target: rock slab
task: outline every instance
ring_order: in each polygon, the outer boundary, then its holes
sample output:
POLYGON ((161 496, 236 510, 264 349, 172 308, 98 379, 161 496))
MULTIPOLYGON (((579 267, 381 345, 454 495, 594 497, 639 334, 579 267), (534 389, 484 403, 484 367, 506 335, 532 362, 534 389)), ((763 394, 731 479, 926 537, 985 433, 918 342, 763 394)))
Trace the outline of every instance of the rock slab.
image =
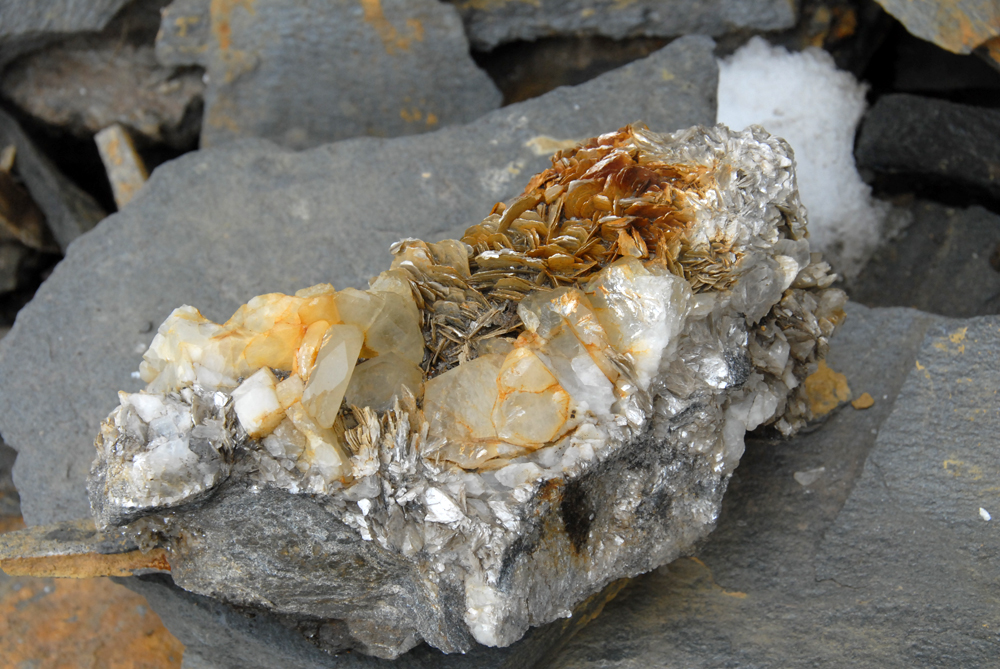
POLYGON ((529 40, 558 35, 599 35, 617 39, 639 36, 666 37, 688 34, 704 34, 716 36, 737 30, 766 31, 780 30, 792 27, 796 20, 796 4, 783 0, 639 0, 623 2, 615 0, 538 0, 531 2, 508 0, 449 0, 460 12, 473 46, 478 49, 490 50, 500 44, 516 40, 529 40))
POLYGON ((993 265, 1000 251, 1000 217, 981 207, 953 208, 926 201, 916 201, 907 211, 912 217, 912 222, 894 238, 883 244, 853 283, 851 294, 854 299, 869 306, 903 306, 952 317, 965 317, 1000 312, 1000 268, 993 265))
POLYGON ((953 197, 948 191, 956 187, 972 194, 1000 201, 1000 111, 907 94, 894 94, 881 97, 863 119, 855 149, 855 157, 860 171, 874 173, 877 186, 881 179, 886 187, 900 187, 912 192, 914 184, 948 200, 953 197))
POLYGON ((47 157, 39 151, 13 118, 0 110, 0 148, 12 145, 16 147, 15 171, 36 203, 45 215, 47 224, 58 244, 64 251, 72 241, 95 226, 106 215, 93 198, 60 173, 47 157))
POLYGON ((290 148, 300 149, 357 136, 395 136, 419 133, 458 123, 466 123, 499 106, 502 95, 471 59, 459 17, 454 9, 435 0, 338 0, 334 2, 283 0, 272 2, 210 2, 206 0, 177 0, 164 10, 156 55, 164 65, 202 65, 209 74, 201 139, 203 147, 219 145, 240 137, 263 137, 290 148))
POLYGON ((128 4, 129 0, 43 0, 28 2, 21 0, 1 0, 0 5, 0 67, 22 54, 41 47, 72 34, 101 31, 124 6, 128 4))

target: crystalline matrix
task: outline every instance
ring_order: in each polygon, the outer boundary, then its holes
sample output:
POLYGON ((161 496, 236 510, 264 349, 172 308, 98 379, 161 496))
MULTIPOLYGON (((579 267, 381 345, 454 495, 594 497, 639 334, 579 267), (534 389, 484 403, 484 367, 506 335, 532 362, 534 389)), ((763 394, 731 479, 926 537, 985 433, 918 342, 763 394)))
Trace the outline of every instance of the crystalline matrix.
POLYGON ((331 652, 350 649, 393 658, 423 640, 446 652, 464 652, 474 643, 508 646, 532 627, 566 616, 575 604, 620 577, 637 575, 684 555, 713 528, 728 479, 742 455, 745 432, 768 424, 789 435, 809 417, 800 382, 824 352, 846 301, 826 263, 810 251, 789 146, 758 128, 738 133, 721 126, 662 135, 631 126, 554 155, 551 168, 533 177, 522 195, 469 229, 462 239, 430 243, 408 238, 393 246, 394 264, 364 291, 317 285, 289 295, 257 296, 219 326, 189 306, 178 307, 161 326, 140 367, 147 390, 126 394, 102 426, 88 488, 98 527, 120 528, 143 546, 166 546, 175 583, 195 592, 317 623, 315 641, 331 652))

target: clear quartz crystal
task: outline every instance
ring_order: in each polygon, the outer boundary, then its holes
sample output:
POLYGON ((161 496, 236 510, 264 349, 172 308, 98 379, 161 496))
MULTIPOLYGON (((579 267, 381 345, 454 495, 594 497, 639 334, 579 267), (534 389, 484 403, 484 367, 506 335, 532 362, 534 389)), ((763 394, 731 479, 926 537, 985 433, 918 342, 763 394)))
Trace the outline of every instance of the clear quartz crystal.
MULTIPOLYGON (((789 435, 810 417, 800 387, 841 318, 844 299, 822 258, 810 252, 790 149, 758 128, 736 133, 720 126, 659 135, 637 127, 610 133, 553 158, 553 168, 535 177, 522 197, 498 207, 461 239, 430 243, 408 238, 393 246, 394 262, 365 291, 320 284, 289 295, 269 294, 252 299, 223 324, 212 323, 190 306, 179 307, 161 325, 139 369, 147 390, 120 396, 120 405, 103 424, 89 489, 99 526, 120 525, 204 500, 226 477, 244 476, 256 492, 275 488, 291 495, 310 494, 359 540, 409 560, 465 591, 465 607, 456 612, 476 640, 489 646, 513 643, 530 625, 552 620, 610 581, 673 560, 713 527, 726 481, 742 456, 745 432, 768 424, 789 435), (598 480, 586 473, 614 476, 601 499, 580 518, 573 515, 574 485, 598 480), (670 523, 652 522, 645 507, 669 499, 670 523), (539 558, 511 553, 528 532, 539 558), (564 528, 550 541, 538 524, 552 512, 544 527, 564 528), (567 563, 566 550, 580 569, 546 571, 567 563), (542 597, 530 578, 547 583, 542 597)), ((261 592, 259 604, 293 612, 261 592)), ((434 627, 407 632, 411 644, 434 627)), ((439 592, 436 581, 420 586, 421 592, 439 592)))

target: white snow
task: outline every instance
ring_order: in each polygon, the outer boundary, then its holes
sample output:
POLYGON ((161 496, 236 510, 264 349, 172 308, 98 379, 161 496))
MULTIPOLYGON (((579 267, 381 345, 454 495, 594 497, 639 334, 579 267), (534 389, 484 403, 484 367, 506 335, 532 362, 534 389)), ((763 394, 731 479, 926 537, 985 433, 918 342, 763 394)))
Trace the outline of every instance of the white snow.
POLYGON ((792 54, 780 47, 772 47, 762 37, 755 37, 730 57, 720 61, 717 120, 736 130, 755 124, 761 125, 771 134, 784 138, 794 149, 801 200, 808 210, 811 249, 822 251, 835 270, 848 277, 856 275, 880 240, 883 220, 890 207, 871 198, 870 189, 858 175, 853 156, 853 147, 856 128, 865 108, 865 87, 849 73, 837 69, 831 56, 818 48, 792 54))

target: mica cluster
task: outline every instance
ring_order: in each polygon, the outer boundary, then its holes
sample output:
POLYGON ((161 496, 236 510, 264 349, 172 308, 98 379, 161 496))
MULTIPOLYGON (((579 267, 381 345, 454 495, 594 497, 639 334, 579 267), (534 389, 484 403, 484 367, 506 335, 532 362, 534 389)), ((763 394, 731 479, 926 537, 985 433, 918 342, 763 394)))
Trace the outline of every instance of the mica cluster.
POLYGON ((313 640, 332 652, 355 650, 392 659, 422 641, 446 652, 512 644, 528 629, 568 615, 574 605, 616 579, 645 572, 685 554, 714 527, 726 485, 743 452, 744 433, 766 425, 790 435, 810 418, 801 382, 823 355, 846 301, 826 263, 810 249, 789 146, 758 128, 736 133, 721 125, 662 134, 630 126, 558 153, 517 199, 501 204, 459 240, 397 242, 392 267, 373 279, 368 290, 317 285, 292 294, 256 296, 221 326, 185 305, 163 322, 140 366, 146 390, 126 394, 102 426, 88 488, 95 519, 101 529, 119 528, 142 545, 167 547, 174 580, 181 588, 323 624, 313 640))

